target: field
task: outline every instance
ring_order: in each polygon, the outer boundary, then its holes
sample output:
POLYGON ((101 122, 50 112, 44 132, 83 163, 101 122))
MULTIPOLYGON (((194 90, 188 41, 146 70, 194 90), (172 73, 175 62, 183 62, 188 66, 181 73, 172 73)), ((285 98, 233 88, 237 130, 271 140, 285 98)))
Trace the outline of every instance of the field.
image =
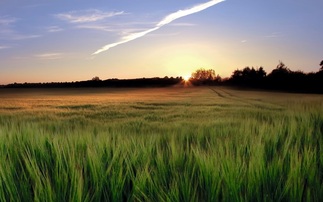
POLYGON ((93 89, 0 89, 0 201, 323 201, 323 95, 288 94, 275 92, 242 91, 219 87, 200 87, 192 88, 174 87, 172 88, 112 89, 107 88, 93 89))

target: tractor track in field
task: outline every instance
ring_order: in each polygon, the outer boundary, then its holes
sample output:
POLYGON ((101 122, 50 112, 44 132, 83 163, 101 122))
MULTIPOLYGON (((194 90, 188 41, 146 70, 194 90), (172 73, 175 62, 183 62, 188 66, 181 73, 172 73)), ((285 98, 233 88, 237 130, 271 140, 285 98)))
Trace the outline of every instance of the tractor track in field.
POLYGON ((209 88, 216 94, 216 95, 222 98, 229 100, 236 101, 246 104, 250 105, 250 103, 238 97, 220 89, 209 88))
POLYGON ((220 97, 228 100, 237 101, 241 103, 249 105, 249 106, 254 107, 259 109, 276 110, 283 110, 283 108, 281 105, 277 105, 272 103, 261 100, 257 100, 253 99, 243 98, 235 95, 222 89, 215 89, 210 87, 210 91, 211 89, 216 95, 220 97))
POLYGON ((226 98, 226 97, 214 89, 212 88, 210 88, 213 92, 219 96, 219 97, 226 98))

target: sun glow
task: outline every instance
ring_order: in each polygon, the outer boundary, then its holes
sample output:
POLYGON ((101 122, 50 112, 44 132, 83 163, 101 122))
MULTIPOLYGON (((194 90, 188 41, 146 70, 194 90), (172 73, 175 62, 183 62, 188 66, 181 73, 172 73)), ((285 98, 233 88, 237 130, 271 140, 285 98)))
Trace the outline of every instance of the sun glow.
POLYGON ((187 82, 187 80, 188 82, 191 77, 192 76, 186 75, 181 78, 185 79, 183 80, 187 82))

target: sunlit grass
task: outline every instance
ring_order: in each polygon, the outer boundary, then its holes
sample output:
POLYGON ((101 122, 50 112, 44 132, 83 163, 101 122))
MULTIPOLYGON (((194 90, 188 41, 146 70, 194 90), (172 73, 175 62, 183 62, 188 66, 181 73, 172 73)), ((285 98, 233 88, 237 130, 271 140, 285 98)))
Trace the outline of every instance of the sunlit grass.
POLYGON ((323 201, 323 97, 318 95, 304 95, 243 91, 221 88, 165 88, 163 89, 131 89, 69 90, 19 94, 1 95, 0 110, 0 201, 124 201, 257 201, 323 201))

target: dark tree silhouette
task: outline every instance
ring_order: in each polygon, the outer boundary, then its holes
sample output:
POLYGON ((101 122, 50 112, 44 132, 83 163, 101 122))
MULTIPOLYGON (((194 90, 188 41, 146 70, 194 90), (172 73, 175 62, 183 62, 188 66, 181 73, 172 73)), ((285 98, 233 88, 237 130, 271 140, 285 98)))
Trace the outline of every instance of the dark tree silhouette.
POLYGON ((219 75, 216 75, 215 70, 211 69, 207 69, 201 68, 191 74, 191 78, 190 80, 193 85, 211 85, 215 84, 220 83, 222 79, 221 78, 219 75))
POLYGON ((282 89, 290 88, 287 86, 292 84, 289 82, 289 78, 291 71, 282 61, 280 61, 276 68, 272 70, 272 72, 268 74, 267 80, 270 87, 275 89, 279 89, 284 88, 282 89))
POLYGON ((250 68, 251 67, 246 67, 242 70, 240 70, 238 69, 234 71, 232 76, 231 77, 231 82, 235 84, 247 86, 261 87, 263 83, 264 78, 266 77, 266 73, 263 68, 263 67, 256 69, 254 67, 250 68))
POLYGON ((266 77, 266 73, 267 74, 263 67, 260 67, 257 72, 257 76, 260 78, 262 78, 266 77))
POLYGON ((281 61, 280 61, 276 68, 277 69, 272 70, 272 72, 267 76, 275 79, 283 79, 287 78, 287 77, 291 72, 291 70, 281 61))
POLYGON ((92 78, 92 81, 101 81, 101 79, 97 76, 96 76, 92 78))
POLYGON ((207 80, 214 80, 216 77, 215 71, 212 69, 207 70, 203 68, 201 68, 192 73, 191 78, 193 79, 202 81, 207 80))
POLYGON ((321 67, 320 71, 316 72, 306 73, 300 70, 294 71, 290 70, 281 60, 275 69, 267 75, 263 68, 261 67, 258 69, 247 67, 241 70, 239 69, 235 70, 229 80, 225 81, 224 80, 224 84, 237 86, 242 87, 248 87, 262 89, 266 89, 284 91, 290 92, 313 93, 323 93, 323 61, 320 63, 321 67))

